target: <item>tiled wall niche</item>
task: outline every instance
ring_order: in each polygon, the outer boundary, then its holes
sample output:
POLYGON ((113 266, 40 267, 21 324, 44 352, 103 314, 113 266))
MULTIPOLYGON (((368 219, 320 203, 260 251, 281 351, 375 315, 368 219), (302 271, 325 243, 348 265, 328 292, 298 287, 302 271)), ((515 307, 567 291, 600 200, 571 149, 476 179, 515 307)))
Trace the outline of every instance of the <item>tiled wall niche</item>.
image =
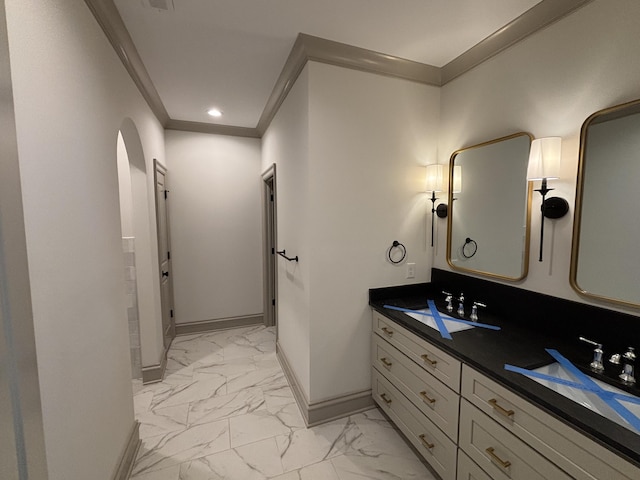
POLYGON ((142 379, 141 360, 140 332, 137 293, 137 287, 135 261, 135 237, 123 237, 122 240, 124 263, 124 270, 126 303, 129 332, 131 360, 132 379, 142 379))

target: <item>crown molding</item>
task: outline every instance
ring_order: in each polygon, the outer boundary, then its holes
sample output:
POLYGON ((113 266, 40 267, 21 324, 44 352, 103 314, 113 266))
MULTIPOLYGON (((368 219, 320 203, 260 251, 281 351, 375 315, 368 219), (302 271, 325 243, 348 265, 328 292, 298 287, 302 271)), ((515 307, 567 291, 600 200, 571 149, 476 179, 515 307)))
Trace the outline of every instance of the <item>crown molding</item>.
POLYGON ((442 86, 513 45, 594 0, 544 0, 442 67, 437 67, 305 34, 299 34, 268 99, 258 122, 255 128, 176 120, 170 118, 115 5, 112 0, 84 0, 87 4, 151 109, 163 126, 168 129, 254 138, 261 138, 275 116, 308 60, 404 79, 433 86, 442 86))
POLYGON ((212 124, 203 122, 196 122, 170 119, 165 126, 166 129, 193 132, 234 136, 253 138, 261 138, 262 134, 255 128, 216 124, 212 124))
POLYGON ((86 4, 91 11, 131 77, 154 114, 161 124, 165 126, 170 118, 150 76, 133 42, 115 5, 112 0, 85 0, 86 4))
POLYGON ((514 20, 489 36, 441 68, 442 80, 442 86, 506 49, 542 29, 566 16, 581 7, 594 0, 543 0, 514 20))

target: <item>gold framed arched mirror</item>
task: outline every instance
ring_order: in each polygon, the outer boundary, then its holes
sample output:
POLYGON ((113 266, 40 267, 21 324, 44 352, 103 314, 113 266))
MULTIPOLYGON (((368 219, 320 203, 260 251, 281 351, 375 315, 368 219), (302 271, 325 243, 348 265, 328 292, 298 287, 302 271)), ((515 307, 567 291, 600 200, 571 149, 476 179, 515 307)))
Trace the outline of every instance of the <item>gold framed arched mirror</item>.
POLYGON ((640 307, 640 264, 637 249, 640 238, 640 221, 638 216, 640 168, 640 99, 599 111, 588 117, 582 125, 575 207, 570 278, 571 285, 580 294, 588 297, 633 307, 640 307))
POLYGON ((517 281, 522 279, 528 274, 530 212, 532 185, 527 180, 527 169, 532 136, 524 131, 455 151, 450 158, 449 184, 453 185, 454 168, 460 166, 463 180, 459 193, 450 188, 447 245, 447 262, 453 269, 505 280, 517 281))

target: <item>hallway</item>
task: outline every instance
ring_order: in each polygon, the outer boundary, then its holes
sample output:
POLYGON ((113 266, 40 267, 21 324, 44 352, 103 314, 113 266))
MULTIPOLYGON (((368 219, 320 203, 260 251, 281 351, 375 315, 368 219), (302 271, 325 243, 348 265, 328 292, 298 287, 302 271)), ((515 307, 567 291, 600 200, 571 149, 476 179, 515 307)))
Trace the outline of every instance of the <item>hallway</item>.
POLYGON ((133 480, 251 480, 274 479, 280 480, 433 479, 431 474, 377 409, 308 429, 305 425, 275 354, 275 333, 273 328, 257 326, 175 338, 168 356, 167 374, 163 382, 135 388, 134 400, 136 417, 141 422, 140 433, 142 441, 132 476, 133 480))

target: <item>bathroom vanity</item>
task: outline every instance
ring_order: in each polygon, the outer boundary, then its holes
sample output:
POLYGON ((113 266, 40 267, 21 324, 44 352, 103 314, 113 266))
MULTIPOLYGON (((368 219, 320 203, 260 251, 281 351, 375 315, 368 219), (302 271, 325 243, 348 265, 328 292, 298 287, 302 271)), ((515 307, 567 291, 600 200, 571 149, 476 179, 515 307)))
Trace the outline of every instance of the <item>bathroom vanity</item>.
MULTIPOLYGON (((372 393, 375 401, 443 480, 465 480, 514 479, 518 480, 611 479, 631 480, 640 478, 640 433, 610 420, 590 410, 523 375, 505 370, 505 363, 530 370, 554 362, 544 348, 555 348, 580 367, 589 365, 591 349, 576 339, 581 334, 594 336, 600 309, 488 282, 434 269, 432 284, 370 290, 370 303, 373 312, 372 347, 372 393), (498 308, 480 313, 480 321, 502 327, 499 331, 476 328, 452 333, 452 340, 443 338, 440 332, 400 311, 388 309, 384 304, 414 310, 425 308, 428 299, 435 299, 439 311, 446 312, 442 288, 454 289, 454 282, 465 282, 465 297, 489 303, 508 297, 501 306, 509 311, 511 302, 523 308, 527 313, 515 313, 507 319, 498 308), (555 329, 551 326, 559 321, 545 309, 555 307, 557 315, 566 316, 565 326, 555 329), (580 331, 572 332, 574 315, 581 315, 580 331), (530 319, 546 311, 545 317, 534 324, 530 319), (483 293, 489 298, 478 298, 483 293)), ((638 318, 609 312, 612 323, 636 320, 638 318)), ((628 388, 628 394, 637 394, 638 388, 628 388)))

